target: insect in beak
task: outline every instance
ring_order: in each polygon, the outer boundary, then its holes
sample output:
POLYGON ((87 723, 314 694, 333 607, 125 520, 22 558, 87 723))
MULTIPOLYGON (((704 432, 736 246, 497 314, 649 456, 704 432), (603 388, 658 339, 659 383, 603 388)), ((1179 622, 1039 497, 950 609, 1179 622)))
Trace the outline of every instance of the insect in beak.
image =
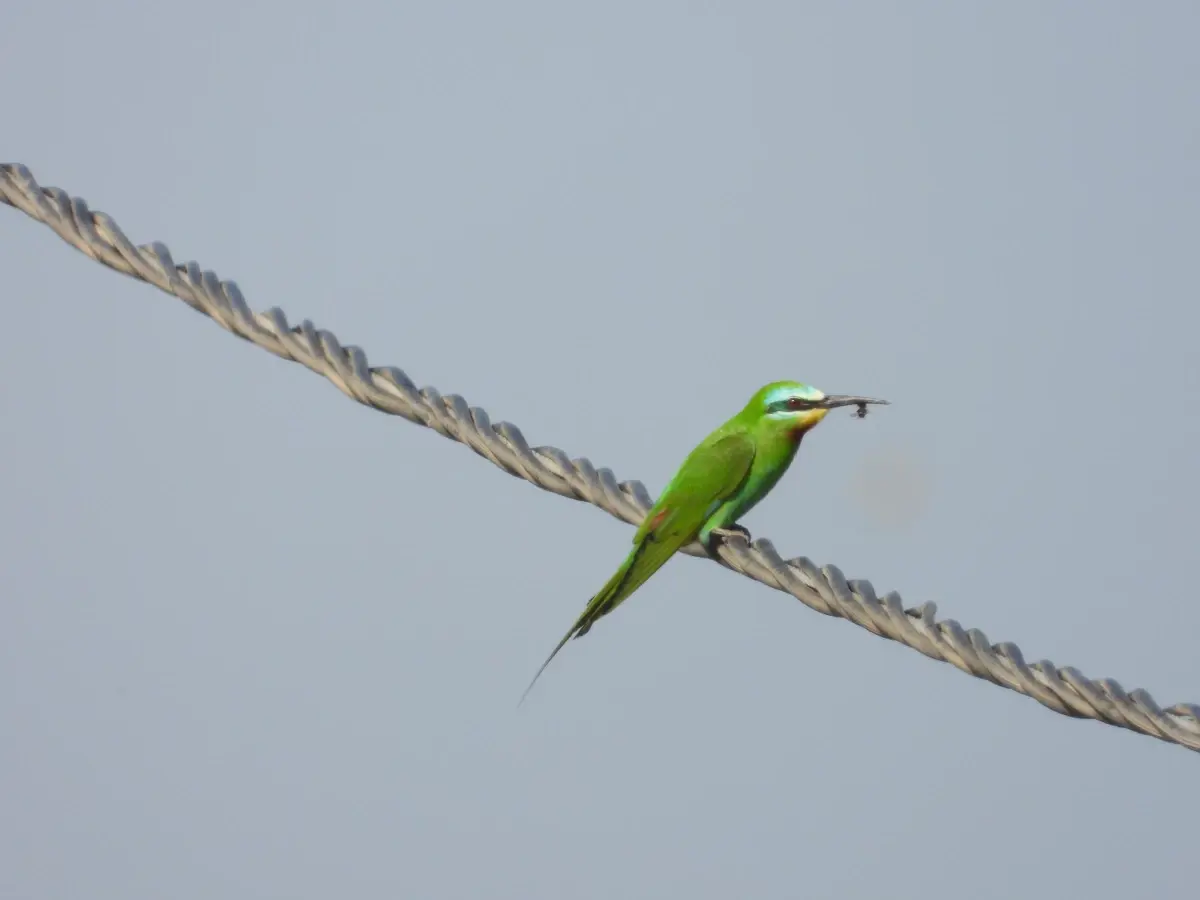
POLYGON ((889 405, 889 401, 881 399, 850 395, 833 394, 827 396, 817 404, 818 408, 831 409, 846 406, 856 406, 855 417, 862 419, 867 415, 867 405, 871 404, 882 405, 889 405))

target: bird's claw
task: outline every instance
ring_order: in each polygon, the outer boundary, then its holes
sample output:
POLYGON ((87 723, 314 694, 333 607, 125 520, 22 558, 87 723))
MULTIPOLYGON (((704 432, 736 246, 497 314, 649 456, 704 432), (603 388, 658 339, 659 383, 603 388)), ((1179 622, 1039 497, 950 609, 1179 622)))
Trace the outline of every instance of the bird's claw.
POLYGON ((739 535, 749 544, 751 540, 750 532, 743 526, 735 524, 714 529, 710 532, 704 544, 706 552, 715 559, 719 560, 719 546, 735 534, 739 535))

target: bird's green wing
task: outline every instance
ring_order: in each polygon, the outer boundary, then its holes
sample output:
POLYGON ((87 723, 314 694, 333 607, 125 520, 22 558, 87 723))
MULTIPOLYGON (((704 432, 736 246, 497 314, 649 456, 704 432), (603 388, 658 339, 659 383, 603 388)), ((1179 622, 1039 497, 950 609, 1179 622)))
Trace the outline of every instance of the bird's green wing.
POLYGON ((685 461, 644 520, 634 537, 634 547, 624 562, 605 585, 590 601, 583 612, 542 665, 526 690, 525 696, 551 661, 569 639, 581 637, 587 633, 596 621, 613 610, 660 568, 676 551, 696 537, 704 523, 717 507, 740 488, 749 474, 755 453, 755 446, 750 436, 735 432, 701 444, 685 461))
POLYGON ((676 549, 694 538, 715 509, 740 489, 750 472, 755 456, 755 444, 751 437, 742 432, 733 432, 704 442, 693 451, 680 467, 636 532, 633 541, 636 546, 648 537, 659 543, 667 542, 676 537, 683 537, 676 545, 676 549))

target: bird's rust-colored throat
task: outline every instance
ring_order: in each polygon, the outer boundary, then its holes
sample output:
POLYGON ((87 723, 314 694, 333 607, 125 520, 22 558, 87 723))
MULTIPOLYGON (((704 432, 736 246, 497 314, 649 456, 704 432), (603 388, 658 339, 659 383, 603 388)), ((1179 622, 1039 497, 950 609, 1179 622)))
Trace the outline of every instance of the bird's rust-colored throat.
POLYGON ((824 419, 829 410, 813 410, 807 419, 788 430, 788 436, 794 443, 799 444, 805 435, 824 419))
POLYGON ((791 442, 795 444, 799 444, 807 433, 812 429, 813 425, 799 425, 787 431, 787 435, 791 442))

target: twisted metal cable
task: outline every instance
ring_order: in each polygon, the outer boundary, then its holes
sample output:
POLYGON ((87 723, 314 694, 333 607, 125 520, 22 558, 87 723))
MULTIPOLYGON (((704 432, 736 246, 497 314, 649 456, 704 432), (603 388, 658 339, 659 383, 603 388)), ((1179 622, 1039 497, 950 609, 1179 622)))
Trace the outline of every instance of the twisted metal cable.
MULTIPOLYGON (((52 228, 59 237, 96 261, 175 296, 237 336, 326 377, 346 395, 363 404, 432 429, 450 439, 460 441, 504 471, 554 493, 593 504, 626 523, 638 525, 654 501, 639 481, 618 482, 612 472, 550 446, 531 447, 515 424, 491 422, 486 412, 456 395, 442 395, 432 387, 417 388, 400 368, 368 366, 365 353, 356 346, 342 346, 331 332, 317 329, 307 320, 292 328, 280 308, 253 314, 234 281, 223 281, 194 262, 177 265, 162 242, 135 247, 111 218, 57 188, 41 188, 25 165, 0 163, 0 200, 52 228)), ((1028 664, 1015 643, 991 644, 982 630, 966 629, 952 619, 937 621, 935 603, 906 610, 895 591, 879 598, 867 580, 848 581, 835 565, 819 567, 804 556, 784 561, 767 538, 748 541, 735 534, 720 549, 721 562, 741 574, 789 594, 817 612, 841 618, 989 682, 1029 696, 1051 710, 1075 718, 1089 718, 1200 751, 1200 705, 1181 703, 1163 710, 1144 689, 1126 691, 1113 679, 1089 679, 1077 670, 1044 661, 1028 664)), ((682 551, 694 556, 707 556, 695 542, 682 551)))

